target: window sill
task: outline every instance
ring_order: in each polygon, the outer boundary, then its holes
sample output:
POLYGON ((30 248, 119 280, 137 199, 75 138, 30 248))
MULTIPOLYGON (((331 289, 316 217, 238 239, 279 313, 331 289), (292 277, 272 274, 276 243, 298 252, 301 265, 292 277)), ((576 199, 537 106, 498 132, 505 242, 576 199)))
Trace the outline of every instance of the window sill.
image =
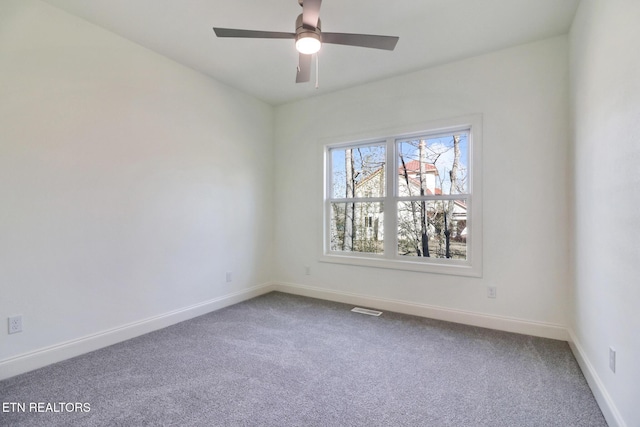
POLYGON ((449 264, 434 262, 420 262, 397 259, 391 259, 374 256, 355 256, 332 254, 322 254, 319 260, 320 262, 351 265, 357 266, 388 269, 426 273, 473 277, 482 277, 482 271, 481 266, 464 263, 449 264))

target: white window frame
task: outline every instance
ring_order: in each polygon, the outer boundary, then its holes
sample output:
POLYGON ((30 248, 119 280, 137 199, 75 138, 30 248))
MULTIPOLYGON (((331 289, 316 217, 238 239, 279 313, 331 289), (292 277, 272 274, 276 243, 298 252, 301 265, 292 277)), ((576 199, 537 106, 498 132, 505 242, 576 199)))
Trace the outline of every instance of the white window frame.
MULTIPOLYGON (((482 115, 474 115, 458 118, 434 121, 417 126, 389 129, 367 135, 360 135, 347 138, 334 138, 323 141, 323 239, 323 249, 319 261, 326 262, 371 267, 476 277, 482 277, 482 115), (459 260, 430 257, 408 257, 397 254, 397 203, 411 198, 398 196, 398 177, 393 171, 398 170, 397 142, 415 137, 427 137, 453 133, 458 131, 468 131, 468 185, 467 210, 467 260, 459 260), (381 202, 394 208, 385 207, 384 224, 384 254, 334 251, 330 250, 331 186, 331 149, 361 146, 377 144, 386 145, 386 165, 392 165, 386 168, 386 189, 384 197, 354 198, 353 202, 381 202)), ((457 195, 437 195, 416 197, 421 200, 428 199, 436 200, 461 199, 457 195)))

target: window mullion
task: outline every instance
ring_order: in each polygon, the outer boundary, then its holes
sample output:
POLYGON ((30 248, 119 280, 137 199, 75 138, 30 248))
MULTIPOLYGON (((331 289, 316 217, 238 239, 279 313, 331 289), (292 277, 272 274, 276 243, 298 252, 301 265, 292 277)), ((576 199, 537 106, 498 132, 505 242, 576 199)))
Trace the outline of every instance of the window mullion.
POLYGON ((405 270, 482 277, 482 204, 480 163, 482 130, 481 115, 448 120, 434 121, 424 126, 425 130, 414 128, 404 133, 391 129, 384 138, 364 139, 347 142, 334 141, 325 145, 324 250, 323 261, 405 270), (458 178, 452 194, 441 194, 449 191, 451 172, 455 164, 458 178), (379 173, 382 168, 384 176, 379 173))
POLYGON ((470 198, 470 195, 465 193, 459 193, 461 194, 441 195, 436 195, 414 196, 400 197, 396 197, 396 201, 424 201, 422 200, 429 201, 438 201, 461 200, 466 200, 470 198))
POLYGON ((396 191, 396 178, 397 172, 395 138, 388 138, 386 142, 386 183, 384 207, 385 212, 384 219, 384 256, 387 258, 394 258, 397 246, 397 214, 396 191))
POLYGON ((328 198, 327 200, 331 203, 368 203, 383 202, 387 199, 384 197, 363 197, 359 198, 328 198))
POLYGON ((332 195, 333 176, 332 176, 331 172, 333 168, 332 161, 329 148, 325 147, 324 154, 324 162, 325 166, 324 173, 324 198, 325 202, 323 207, 324 211, 323 238, 323 242, 324 252, 327 253, 330 251, 331 229, 330 225, 331 217, 331 203, 330 199, 332 195))

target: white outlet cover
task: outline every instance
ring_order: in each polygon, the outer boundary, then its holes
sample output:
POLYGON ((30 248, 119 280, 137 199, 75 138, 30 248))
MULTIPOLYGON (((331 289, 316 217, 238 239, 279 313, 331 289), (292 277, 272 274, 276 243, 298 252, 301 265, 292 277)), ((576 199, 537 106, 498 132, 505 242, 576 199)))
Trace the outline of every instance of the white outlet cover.
POLYGON ((8 322, 8 333, 11 334, 22 332, 22 316, 18 315, 18 316, 9 317, 8 322))
POLYGON ((488 287, 487 288, 487 297, 490 298, 496 298, 497 296, 497 288, 495 287, 490 286, 488 287))

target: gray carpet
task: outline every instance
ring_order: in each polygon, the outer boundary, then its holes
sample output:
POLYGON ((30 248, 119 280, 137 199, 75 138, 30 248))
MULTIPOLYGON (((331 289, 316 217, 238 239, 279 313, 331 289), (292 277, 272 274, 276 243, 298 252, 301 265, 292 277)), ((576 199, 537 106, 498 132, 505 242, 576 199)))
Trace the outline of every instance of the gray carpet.
POLYGON ((0 402, 27 402, 27 413, 0 413, 1 426, 126 426, 159 425, 176 426, 598 426, 607 425, 566 342, 537 338, 391 313, 376 317, 349 312, 351 306, 279 293, 270 294, 109 347, 0 382, 0 402), (29 403, 77 402, 90 404, 90 412, 28 413, 29 403))

